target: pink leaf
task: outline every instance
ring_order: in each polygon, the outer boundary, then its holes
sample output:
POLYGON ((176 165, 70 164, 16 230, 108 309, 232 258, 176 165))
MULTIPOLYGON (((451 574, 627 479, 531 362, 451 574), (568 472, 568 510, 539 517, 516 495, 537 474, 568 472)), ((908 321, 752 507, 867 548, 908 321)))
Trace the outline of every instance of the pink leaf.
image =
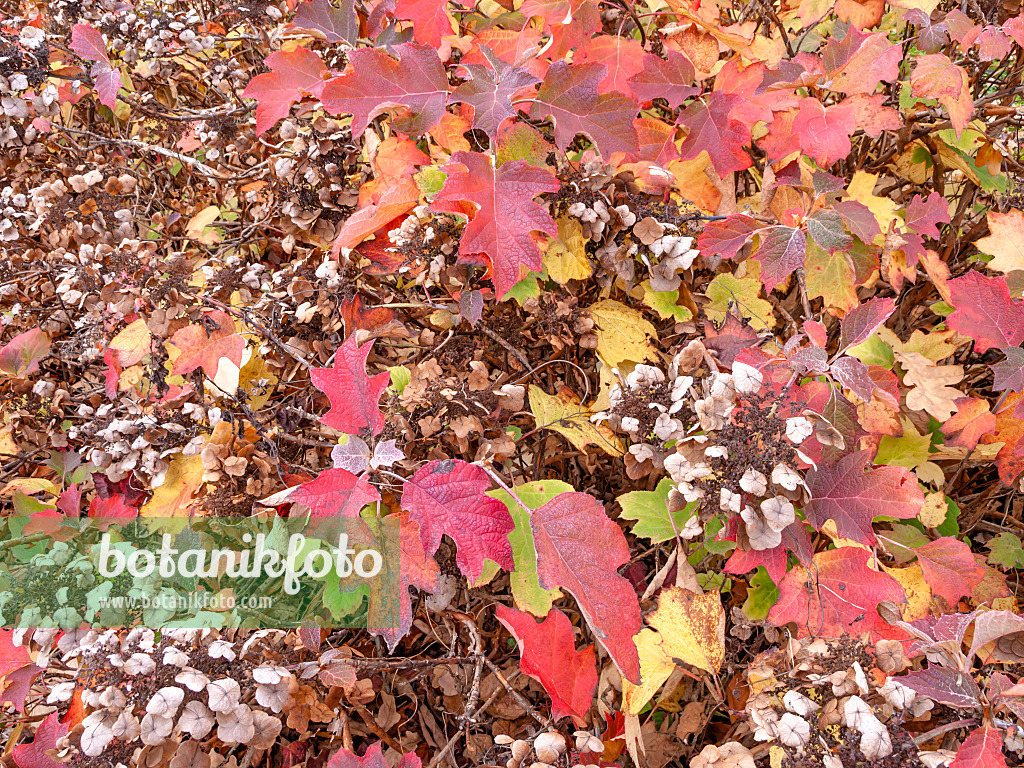
POLYGON ((453 155, 444 186, 434 199, 432 209, 465 215, 465 202, 474 203, 478 210, 463 232, 459 252, 460 260, 465 261, 473 254, 484 254, 490 263, 490 272, 498 299, 503 298, 510 288, 522 278, 522 269, 538 271, 542 268, 541 252, 530 235, 533 230, 553 236, 557 234, 557 225, 545 209, 533 201, 535 195, 559 190, 560 184, 549 170, 535 167, 524 161, 505 162, 495 171, 488 156, 473 152, 458 152, 453 155))
POLYGON ((947 319, 948 327, 976 340, 976 352, 983 353, 993 347, 1017 347, 1024 339, 1024 302, 1016 301, 1011 298, 1005 277, 986 277, 979 272, 972 270, 964 275, 948 281, 952 304, 957 310, 947 319))
MULTIPOLYGON (((333 755, 325 768, 390 768, 382 753, 382 742, 377 742, 367 748, 365 754, 361 757, 346 749, 341 749, 333 755)), ((422 764, 415 752, 410 752, 402 755, 394 768, 421 768, 422 764)))
POLYGON ((667 53, 667 61, 652 54, 644 54, 643 59, 643 69, 628 79, 629 89, 640 102, 650 102, 655 98, 664 98, 673 109, 679 107, 685 99, 700 92, 700 88, 695 86, 695 71, 693 66, 685 56, 677 51, 669 49, 667 53))
POLYGON ((401 116, 392 121, 392 127, 403 134, 419 135, 439 124, 448 96, 449 86, 443 65, 434 47, 412 43, 404 43, 392 47, 397 59, 380 49, 364 48, 349 52, 349 67, 343 75, 330 80, 324 88, 321 99, 326 110, 333 114, 352 113, 352 137, 362 136, 371 120, 390 109, 403 109, 401 116))
POLYGON ((358 434, 366 428, 375 436, 384 428, 385 418, 379 407, 379 400, 390 380, 390 372, 384 372, 371 377, 366 376, 365 364, 374 342, 358 347, 356 334, 352 334, 336 352, 333 368, 315 368, 310 371, 311 380, 315 387, 327 395, 331 403, 331 409, 319 419, 325 425, 349 434, 358 434))
POLYGON ((943 537, 914 550, 927 582, 933 593, 944 597, 951 606, 955 606, 960 597, 970 595, 973 589, 981 583, 985 576, 987 569, 977 564, 968 545, 952 537, 943 537))
POLYGON ((831 81, 828 86, 830 90, 850 94, 874 94, 880 81, 891 82, 899 78, 899 63, 903 58, 902 47, 891 43, 884 33, 866 34, 852 26, 842 40, 831 36, 822 53, 822 64, 831 81))
POLYGON ((410 518, 419 525, 425 555, 430 556, 437 551, 443 534, 450 536, 457 546, 456 564, 471 583, 475 583, 484 568, 484 559, 491 559, 507 571, 513 568, 512 551, 506 534, 515 527, 510 514, 503 503, 486 495, 491 485, 490 478, 482 468, 464 461, 451 459, 431 462, 419 469, 404 485, 401 506, 410 512, 410 518))
POLYGON ((122 84, 122 75, 120 69, 112 68, 106 62, 97 62, 92 68, 91 72, 94 82, 96 92, 100 103, 112 110, 116 107, 116 95, 122 84))
POLYGON ((563 588, 574 596, 592 631, 608 652, 623 676, 638 684, 640 680, 639 656, 633 638, 641 630, 642 622, 637 595, 630 582, 618 574, 616 569, 630 560, 629 548, 620 527, 607 517, 604 507, 596 498, 584 493, 568 492, 559 495, 532 513, 530 522, 537 551, 539 583, 543 589, 563 588))
POLYGON ((939 224, 950 222, 947 200, 936 192, 932 192, 926 200, 920 195, 915 195, 907 207, 905 219, 905 226, 918 234, 936 239, 940 236, 939 224))
POLYGON ((826 107, 816 98, 805 98, 800 103, 799 111, 793 122, 793 131, 799 136, 801 149, 808 155, 815 159, 822 167, 828 167, 839 160, 848 156, 852 148, 850 137, 858 126, 855 112, 850 105, 843 104, 826 107))
POLYGON ((961 746, 954 760, 949 764, 949 768, 1006 768, 1006 762, 1002 749, 1003 738, 1001 730, 990 726, 983 726, 970 733, 961 746))
POLYGON ((864 342, 878 330, 895 310, 895 301, 890 298, 874 298, 858 306, 849 312, 841 321, 840 349, 845 350, 864 342))
POLYGON ((911 672, 904 676, 892 678, 897 682, 940 703, 956 707, 971 709, 980 706, 980 690, 970 674, 965 674, 953 669, 936 666, 932 666, 927 669, 911 672))
POLYGON ((1005 357, 1003 361, 989 365, 994 374, 994 381, 992 387, 993 391, 1001 391, 1024 392, 1024 350, 1019 347, 1010 347, 1003 350, 1005 357))
POLYGON ((844 388, 849 389, 859 398, 865 402, 870 402, 872 394, 875 389, 876 385, 870 374, 868 367, 855 358, 849 357, 842 357, 831 365, 831 372, 844 388))
POLYGON ((703 252, 713 253, 724 259, 733 258, 760 227, 756 220, 744 214, 730 214, 725 220, 708 222, 703 232, 699 238, 697 247, 703 252))
POLYGON ((856 637, 867 631, 873 640, 895 636, 899 634, 883 620, 876 610, 878 604, 886 599, 900 604, 905 601, 904 591, 897 581, 887 574, 869 569, 866 564, 872 553, 859 547, 847 546, 815 554, 812 567, 797 566, 788 572, 780 585, 780 597, 768 615, 769 621, 778 626, 793 621, 799 626, 801 635, 831 638, 849 634, 856 637))
POLYGON ((268 56, 265 63, 273 71, 258 75, 250 81, 242 96, 257 99, 256 123, 257 133, 261 134, 270 128, 279 120, 288 116, 292 105, 301 99, 304 94, 320 97, 329 73, 319 55, 299 45, 292 52, 277 51, 268 56))
POLYGON ((598 84, 605 76, 607 69, 603 64, 569 64, 558 60, 549 69, 529 113, 532 119, 540 119, 550 116, 555 126, 555 144, 564 151, 579 133, 586 134, 604 158, 616 152, 624 152, 630 155, 639 151, 633 121, 638 112, 637 104, 630 98, 617 91, 598 93, 598 84))
POLYGON ((50 340, 43 331, 37 328, 33 328, 18 335, 0 349, 0 374, 15 378, 23 378, 39 370, 39 362, 50 355, 50 340))
POLYGON ((347 42, 353 46, 359 37, 359 19, 355 9, 354 0, 342 0, 341 7, 335 7, 327 0, 313 0, 300 3, 292 22, 296 28, 320 32, 328 43, 347 42))
POLYGON ((915 518, 923 505, 924 497, 917 485, 916 475, 906 469, 892 466, 874 467, 866 472, 870 451, 861 451, 842 456, 834 467, 821 467, 808 473, 812 499, 804 507, 805 517, 818 531, 830 517, 835 521, 840 536, 868 545, 875 543, 872 520, 882 515, 904 519, 915 518))
POLYGON ((484 131, 494 141, 500 126, 506 119, 514 117, 516 113, 511 101, 515 93, 521 89, 541 82, 525 69, 513 66, 495 57, 492 61, 494 68, 478 64, 466 64, 462 65, 470 76, 470 81, 458 87, 453 95, 452 100, 472 105, 474 109, 473 127, 484 131))
POLYGON ((958 136, 967 126, 973 111, 973 102, 969 85, 969 78, 966 70, 955 64, 944 54, 931 54, 918 57, 910 79, 913 96, 936 99, 947 109, 954 127, 958 136))
POLYGON ((29 744, 24 744, 14 747, 13 752, 14 761, 18 768, 59 768, 65 764, 57 761, 46 755, 46 751, 55 748, 58 740, 64 736, 68 730, 67 726, 59 722, 58 717, 59 713, 55 711, 49 715, 37 726, 33 741, 29 744))
POLYGON ((798 268, 803 267, 806 251, 806 233, 800 230, 782 226, 774 226, 760 231, 760 242, 753 258, 761 263, 761 279, 767 291, 771 291, 776 285, 784 280, 798 268))
POLYGON ((596 658, 592 645, 577 652, 571 621, 560 611, 553 607, 540 624, 529 614, 498 604, 496 608, 496 618, 515 638, 520 650, 522 672, 540 682, 552 700, 552 716, 555 721, 570 715, 578 726, 583 726, 591 706, 598 679, 596 668, 596 658))
POLYGON ((409 519, 409 515, 403 511, 399 518, 399 585, 398 589, 399 611, 397 626, 387 627, 370 627, 371 633, 382 637, 387 644, 389 652, 393 652, 401 640, 410 630, 412 623, 412 608, 409 587, 414 586, 432 594, 440 589, 440 568, 432 556, 425 556, 419 525, 409 519))
POLYGON ((70 49, 84 60, 95 62, 103 62, 110 65, 110 60, 106 50, 106 45, 102 33, 85 23, 78 23, 73 28, 70 49))
POLYGON ((689 132, 681 147, 681 159, 688 160, 696 158, 702 151, 707 151, 718 175, 724 179, 730 172, 748 169, 753 162, 742 146, 752 140, 749 128, 731 115, 733 109, 746 103, 741 96, 715 91, 706 97, 706 104, 698 99, 679 115, 678 123, 688 128, 689 132))

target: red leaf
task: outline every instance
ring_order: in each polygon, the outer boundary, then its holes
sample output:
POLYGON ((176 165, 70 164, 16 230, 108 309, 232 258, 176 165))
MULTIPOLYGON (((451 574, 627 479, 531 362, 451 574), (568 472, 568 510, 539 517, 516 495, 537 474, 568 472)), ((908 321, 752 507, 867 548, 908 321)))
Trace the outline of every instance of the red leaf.
POLYGON ((400 565, 398 579, 399 620, 397 626, 381 628, 371 628, 372 634, 381 636, 388 645, 389 652, 393 652, 402 638, 409 632, 412 624, 412 608, 409 587, 414 586, 432 594, 439 590, 440 568, 432 556, 425 556, 420 531, 420 526, 409 519, 409 514, 402 512, 399 519, 399 555, 400 565))
POLYGON ((962 447, 972 450, 976 447, 982 435, 993 432, 996 426, 996 417, 990 410, 989 404, 985 399, 965 397, 954 400, 958 411, 942 425, 941 431, 946 437, 945 444, 951 446, 962 447))
POLYGON ((306 94, 320 98, 329 73, 319 55, 299 45, 292 51, 277 51, 268 56, 265 63, 273 71, 258 75, 250 81, 243 93, 244 97, 257 99, 256 122, 257 133, 261 134, 272 127, 278 120, 288 116, 292 105, 306 94))
POLYGON ((484 469, 464 461, 451 459, 442 461, 435 460, 420 468, 404 485, 401 503, 403 508, 409 511, 411 520, 419 524, 424 554, 429 557, 437 551, 443 535, 448 535, 457 545, 456 564, 472 585, 482 573, 485 559, 490 559, 506 570, 513 570, 512 551, 506 534, 515 527, 510 514, 503 503, 486 495, 492 482, 484 469))
POLYGON ((871 243, 876 235, 881 234, 877 220, 872 212, 862 203, 856 200, 845 200, 836 204, 835 209, 844 217, 851 232, 866 243, 871 243))
POLYGON ((58 762, 45 754, 47 750, 55 749, 58 740, 68 732, 68 726, 59 722, 58 717, 59 713, 55 711, 49 715, 38 725, 32 742, 14 747, 13 752, 14 761, 19 768, 59 768, 65 764, 58 762))
POLYGON ((1003 361, 989 365, 994 373, 994 381, 992 387, 993 391, 1002 391, 1009 390, 1015 392, 1024 392, 1024 350, 1019 347, 1010 347, 1003 350, 1005 357, 1003 361))
POLYGON ((859 128, 863 130, 865 134, 875 139, 884 131, 897 131, 903 126, 903 118, 894 108, 883 105, 886 98, 885 94, 866 95, 858 94, 847 97, 838 105, 849 110, 859 128))
POLYGON ((234 320, 229 314, 220 310, 211 310, 204 315, 204 322, 192 324, 178 330, 169 340, 181 354, 175 359, 171 374, 176 375, 188 374, 201 367, 208 378, 214 379, 221 359, 226 358, 236 366, 240 366, 246 343, 245 338, 236 332, 234 320))
POLYGON ((557 225, 545 209, 533 201, 535 195, 559 190, 560 184, 549 170, 534 167, 523 161, 506 162, 495 171, 488 155, 472 152, 456 152, 447 168, 448 175, 443 188, 435 197, 432 209, 465 215, 465 201, 475 204, 478 210, 463 232, 459 252, 460 260, 467 261, 467 257, 474 254, 484 254, 490 262, 490 272, 498 299, 503 298, 510 288, 521 279, 521 268, 540 272, 542 265, 541 252, 529 233, 540 231, 552 236, 557 235, 557 225))
POLYGON ((39 362, 50 355, 50 340, 44 332, 37 327, 17 335, 0 349, 0 374, 16 378, 23 378, 39 370, 39 362))
POLYGON ((616 91, 599 94, 598 85, 608 70, 601 64, 570 64, 559 60, 549 68, 530 111, 530 118, 541 119, 550 116, 555 126, 555 144, 564 151, 579 133, 585 134, 593 143, 602 156, 608 157, 615 152, 624 152, 631 155, 639 151, 633 123, 638 111, 637 104, 630 98, 616 91))
POLYGON ((821 467, 809 473, 809 485, 812 499, 804 507, 805 517, 818 531, 830 517, 835 521, 839 535, 867 545, 874 544, 875 538, 871 523, 874 518, 882 515, 904 519, 915 518, 924 503, 924 496, 917 486, 916 476, 905 468, 892 466, 874 467, 866 472, 870 451, 859 451, 841 457, 834 467, 821 467))
POLYGON ((849 94, 874 94, 880 81, 892 82, 899 78, 899 64, 903 58, 901 46, 890 43, 885 33, 866 34, 855 28, 850 28, 842 40, 835 37, 830 38, 822 53, 822 61, 827 77, 832 81, 827 85, 831 90, 849 94))
POLYGON ((929 698, 946 705, 970 709, 980 706, 980 690, 970 674, 965 674, 953 669, 937 666, 932 666, 927 669, 911 672, 906 675, 892 678, 897 682, 929 698))
POLYGON ((642 70, 628 79, 628 86, 634 96, 641 102, 650 102, 655 98, 664 98, 673 109, 679 107, 685 99, 700 92, 700 88, 693 85, 695 81, 695 71, 693 66, 685 56, 677 51, 669 49, 667 53, 667 61, 652 54, 644 54, 642 70))
POLYGON ((384 372, 369 378, 365 372, 366 361, 374 342, 359 346, 353 333, 336 352, 333 368, 314 368, 309 372, 313 385, 328 396, 332 408, 319 419, 325 425, 350 434, 357 434, 368 428, 373 435, 378 435, 385 425, 385 418, 378 405, 381 396, 390 381, 390 372, 384 372))
POLYGON ((718 175, 724 179, 730 172, 744 170, 753 163, 743 146, 751 140, 750 128, 730 115, 735 107, 743 105, 745 99, 736 95, 715 91, 706 97, 706 102, 698 100, 681 113, 677 122, 688 128, 689 132, 681 147, 681 158, 686 161, 697 157, 701 151, 707 151, 718 175))
POLYGON ((452 97, 452 101, 459 101, 472 105, 474 109, 473 127, 484 131, 494 141, 500 126, 506 119, 514 117, 516 113, 511 101, 514 94, 522 88, 537 84, 540 80, 521 67, 516 67, 494 57, 495 69, 479 64, 462 64, 472 79, 457 88, 452 97))
POLYGON ((1007 764, 1002 749, 1003 740, 1001 731, 995 727, 984 726, 971 732, 961 746, 954 760, 949 764, 949 768, 1006 768, 1007 764))
POLYGON ((13 646, 14 629, 0 629, 0 704, 13 701, 19 712, 24 712, 24 697, 28 691, 24 678, 28 676, 29 681, 43 670, 35 665, 26 646, 13 646))
POLYGON ((969 86, 969 79, 966 70, 955 64, 944 54, 931 54, 918 57, 910 79, 913 96, 936 99, 947 109, 954 127, 958 136, 967 126, 973 111, 973 102, 969 86))
POLYGON ((876 608, 881 601, 905 602, 905 594, 897 581, 888 575, 868 568, 867 562, 872 553, 858 547, 842 547, 815 554, 813 568, 794 567, 780 584, 780 598, 767 617, 775 626, 794 621, 800 629, 801 636, 809 634, 819 637, 839 637, 846 633, 856 636, 868 631, 873 640, 899 635, 878 614, 876 608))
POLYGON ((310 507, 313 518, 358 518, 361 509, 365 506, 381 499, 379 492, 372 486, 364 476, 357 476, 347 470, 339 468, 330 468, 320 473, 316 479, 296 487, 289 496, 289 500, 303 503, 310 507))
POLYGON ((396 0, 395 15, 397 19, 409 20, 413 21, 413 39, 436 49, 440 47, 442 38, 456 34, 456 25, 447 9, 447 0, 396 0))
POLYGON ((952 304, 957 310, 947 319, 948 327, 976 340, 976 352, 983 353, 993 347, 1017 347, 1024 339, 1024 303, 1012 299, 1004 277, 986 277, 979 272, 973 270, 962 276, 948 281, 952 304))
POLYGON ((970 595, 972 591, 984 578, 987 569, 977 564, 968 545, 952 537, 944 537, 917 548, 914 552, 918 557, 918 562, 924 573, 925 578, 933 593, 944 597, 951 606, 955 606, 960 597, 970 595))
POLYGON ((354 0, 342 0, 341 8, 333 6, 328 0, 313 0, 300 3, 292 22, 299 29, 316 31, 322 34, 328 43, 347 42, 354 45, 359 35, 359 19, 355 9, 354 0))
POLYGON ((546 589, 563 588, 575 597, 580 609, 598 640, 602 643, 623 676, 637 684, 640 680, 639 656, 633 638, 643 626, 637 594, 629 581, 615 571, 630 559, 628 544, 619 526, 607 517, 603 504, 586 493, 570 492, 561 494, 532 513, 530 521, 538 557, 538 575, 541 586, 546 589))
MULTIPOLYGON (((734 550, 724 567, 725 572, 733 574, 745 574, 763 565, 774 583, 778 585, 785 576, 788 562, 787 552, 793 551, 801 562, 809 562, 813 554, 813 547, 805 524, 801 521, 796 521, 782 532, 782 543, 776 547, 765 550, 734 550)), ((735 540, 740 522, 738 518, 732 518, 729 525, 730 533, 729 538, 719 537, 723 540, 735 540)))
POLYGON ((391 122, 393 129, 408 135, 419 135, 439 124, 448 96, 449 86, 443 65, 434 47, 412 43, 405 43, 391 47, 398 59, 377 48, 362 48, 348 53, 349 67, 343 75, 329 80, 323 90, 321 100, 326 110, 333 114, 352 113, 352 137, 361 136, 371 120, 392 108, 406 108, 405 113, 391 122))
POLYGON ((520 650, 522 672, 540 682, 552 700, 552 716, 556 721, 566 716, 572 716, 575 723, 582 727, 585 723, 597 685, 596 658, 593 645, 577 651, 571 622, 560 610, 552 608, 545 619, 539 623, 529 614, 498 604, 496 608, 496 617, 515 638, 520 650))
POLYGON ((895 301, 890 298, 874 298, 858 306, 849 312, 841 321, 840 349, 845 350, 858 345, 865 341, 875 333, 895 310, 895 301))
MULTIPOLYGON (((350 751, 343 748, 335 753, 327 764, 325 768, 390 768, 382 753, 382 742, 377 742, 367 748, 365 754, 361 757, 350 751)), ((420 759, 414 751, 402 755, 394 768, 422 768, 422 764, 420 759)))
POLYGON ((615 91, 628 96, 632 90, 629 81, 643 70, 644 50, 636 40, 616 35, 600 35, 587 43, 574 56, 573 63, 596 63, 604 65, 608 71, 596 87, 599 93, 615 91))
POLYGON ((939 223, 949 223, 950 219, 947 201, 938 193, 932 192, 926 201, 921 195, 915 195, 907 208, 905 219, 905 226, 920 235, 936 239, 940 237, 939 223))
POLYGON ((101 32, 85 23, 78 23, 73 28, 70 49, 84 60, 95 62, 103 62, 110 66, 110 60, 106 50, 106 43, 101 32))
POLYGON ((784 280, 798 268, 803 267, 806 250, 806 233, 800 230, 782 226, 774 226, 760 231, 760 244, 752 257, 761 263, 761 279, 767 291, 771 291, 776 285, 784 280))
POLYGON ((725 220, 708 222, 698 240, 698 249, 703 252, 713 253, 724 259, 733 258, 758 229, 760 225, 752 218, 743 214, 730 214, 725 220))
POLYGON ((805 98, 800 103, 799 111, 793 122, 793 131, 799 136, 801 149, 808 155, 815 159, 821 166, 827 168, 839 160, 848 156, 852 148, 850 137, 858 127, 854 110, 848 105, 843 104, 826 107, 816 98, 805 98))

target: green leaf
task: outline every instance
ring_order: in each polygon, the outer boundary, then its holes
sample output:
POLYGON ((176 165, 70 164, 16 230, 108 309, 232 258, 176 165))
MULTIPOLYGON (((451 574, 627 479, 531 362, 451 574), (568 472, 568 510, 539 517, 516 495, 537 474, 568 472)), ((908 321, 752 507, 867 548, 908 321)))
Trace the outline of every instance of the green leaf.
POLYGON ((663 478, 658 484, 655 491, 633 491, 618 497, 617 500, 622 508, 621 516, 627 519, 637 521, 632 527, 632 532, 639 537, 647 538, 653 543, 659 543, 673 539, 678 531, 682 530, 698 505, 698 502, 692 502, 670 516, 668 510, 668 495, 674 484, 669 478, 663 478))
POLYGON ((544 480, 521 484, 514 489, 518 498, 526 507, 521 506, 505 489, 490 490, 487 494, 505 504, 516 527, 508 534, 515 568, 510 574, 511 587, 516 606, 520 609, 539 617, 546 616, 553 602, 561 594, 559 589, 545 590, 540 586, 537 571, 537 555, 530 523, 530 513, 562 493, 574 491, 573 487, 565 482, 554 480, 544 480))
POLYGON ((411 381, 411 370, 405 366, 395 366, 387 368, 390 374, 390 381, 389 388, 395 390, 400 396, 405 388, 411 381))
POLYGON ((877 465, 899 466, 913 469, 929 460, 931 441, 930 434, 920 435, 909 420, 905 420, 903 424, 904 428, 904 434, 898 438, 887 435, 882 436, 880 440, 878 450, 873 463, 877 465))
POLYGON ((510 288, 505 295, 505 298, 513 298, 516 302, 522 306, 526 299, 539 297, 540 291, 539 279, 546 279, 546 273, 529 272, 525 277, 510 288))
POLYGON ((894 355, 892 347, 881 339, 878 335, 874 334, 861 344, 848 348, 847 354, 857 359, 866 366, 876 365, 891 370, 894 364, 894 355))
POLYGON ((750 579, 748 591, 748 596, 742 608, 743 612, 747 618, 753 621, 761 621, 766 619, 771 608, 778 600, 780 596, 780 590, 771 579, 765 567, 760 565, 750 579))
POLYGON ((988 558, 988 563, 1006 570, 1024 567, 1024 547, 1019 537, 1007 532, 998 535, 987 543, 987 547, 990 551, 988 558))
POLYGON ((692 319, 692 312, 687 308, 677 304, 679 296, 679 290, 663 291, 654 291, 651 287, 649 279, 642 284, 644 293, 643 300, 644 304, 651 308, 663 319, 673 319, 678 322, 683 322, 692 319))

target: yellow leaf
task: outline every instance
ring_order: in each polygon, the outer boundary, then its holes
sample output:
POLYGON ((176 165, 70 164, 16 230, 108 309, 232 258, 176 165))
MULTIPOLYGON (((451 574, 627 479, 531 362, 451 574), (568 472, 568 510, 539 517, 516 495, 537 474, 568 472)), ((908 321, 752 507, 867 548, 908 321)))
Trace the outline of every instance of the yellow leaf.
POLYGON ((573 446, 582 451, 590 444, 596 445, 611 456, 622 456, 624 452, 620 439, 605 424, 597 425, 590 420, 592 412, 583 407, 579 398, 566 387, 562 386, 556 395, 552 396, 545 393, 539 386, 529 385, 529 397, 531 410, 534 415, 538 429, 552 429, 567 438, 573 446))
POLYGON ((921 566, 915 565, 905 568, 889 568, 883 565, 882 569, 896 580, 904 590, 908 606, 903 611, 902 617, 904 621, 912 621, 928 616, 931 602, 932 592, 925 578, 921 566))
POLYGON ((185 456, 179 453, 171 462, 163 482, 155 491, 152 497, 140 510, 140 516, 165 518, 189 516, 192 497, 201 484, 201 479, 204 473, 201 455, 185 456))
POLYGON ((704 293, 712 301, 704 307, 706 316, 719 327, 724 321, 730 306, 735 306, 742 315, 750 320, 751 327, 757 331, 767 330, 775 324, 772 305, 767 301, 760 298, 762 282, 754 276, 740 278, 728 273, 723 273, 713 279, 704 293))
POLYGON ((888 231, 890 223, 897 219, 896 212, 900 206, 888 197, 878 197, 872 194, 879 175, 858 170, 848 186, 849 197, 865 205, 875 217, 878 224, 883 234, 888 231))
POLYGON ((247 405, 254 410, 258 410, 264 407, 268 401, 279 379, 268 367, 265 360, 258 353, 254 353, 250 359, 242 368, 239 374, 239 385, 248 395, 247 405))
POLYGON ((926 493, 924 505, 918 515, 920 522, 927 527, 935 528, 942 524, 946 519, 948 511, 947 503, 945 499, 945 494, 941 492, 926 493))
POLYGON ((658 608, 646 620, 656 632, 644 629, 636 639, 640 655, 642 682, 641 686, 625 687, 628 712, 637 713, 665 681, 674 667, 674 661, 679 661, 713 673, 718 673, 725 658, 725 614, 719 593, 714 591, 698 594, 682 588, 668 587, 660 592, 658 608))
POLYGON ((574 279, 585 279, 592 275, 592 267, 585 253, 586 240, 583 236, 582 225, 576 218, 564 217, 558 220, 558 236, 550 245, 543 258, 543 262, 551 278, 562 285, 574 279))
POLYGON ((191 218, 186 227, 185 236, 205 245, 211 245, 221 241, 220 234, 215 228, 205 232, 207 226, 217 219, 220 214, 220 209, 216 206, 211 205, 201 211, 191 218))
POLYGON ((821 297, 824 301, 826 310, 838 316, 843 316, 859 304, 855 286, 855 271, 848 255, 841 249, 829 253, 808 239, 805 262, 806 285, 809 298, 821 297))
POLYGON ((665 653, 660 641, 659 633, 649 629, 643 629, 635 639, 640 661, 642 683, 638 687, 623 678, 623 693, 627 714, 638 714, 667 680, 675 668, 675 663, 665 653))
POLYGON ((589 311, 596 324, 598 340, 597 353, 605 364, 613 367, 624 361, 638 362, 650 359, 656 359, 657 353, 649 339, 656 336, 656 328, 637 311, 613 300, 604 300, 591 306, 589 311))
POLYGON ((116 351, 119 364, 123 367, 131 366, 141 361, 144 356, 150 352, 151 334, 144 319, 139 318, 121 331, 110 341, 109 348, 116 351))
POLYGON ((1013 209, 1004 215, 993 211, 988 211, 987 220, 991 234, 977 242, 977 247, 981 252, 995 257, 986 265, 991 269, 1006 273, 1017 270, 1024 270, 1024 212, 1013 209))
POLYGON ((19 491, 24 494, 31 495, 43 491, 55 494, 57 493, 57 488, 52 481, 44 478, 36 477, 22 477, 11 480, 0 493, 5 496, 9 494, 13 491, 19 491))

